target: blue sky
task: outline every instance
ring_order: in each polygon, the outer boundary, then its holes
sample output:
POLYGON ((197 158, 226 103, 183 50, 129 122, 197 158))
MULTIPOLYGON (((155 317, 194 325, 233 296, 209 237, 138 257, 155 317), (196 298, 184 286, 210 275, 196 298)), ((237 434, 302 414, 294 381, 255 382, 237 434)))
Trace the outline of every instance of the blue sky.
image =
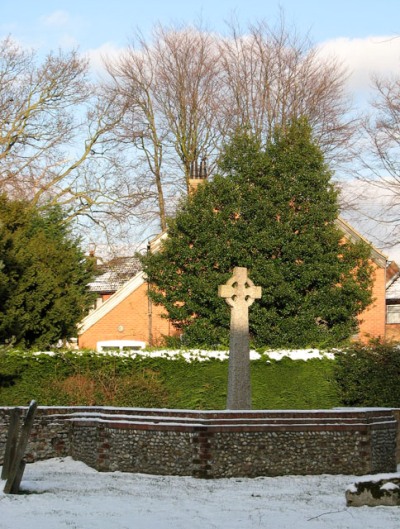
POLYGON ((362 102, 367 101, 371 73, 390 74, 399 70, 400 60, 400 38, 393 38, 400 34, 400 0, 205 0, 198 1, 182 0, 21 0, 17 2, 10 0, 0 0, 0 38, 9 34, 23 45, 35 48, 40 54, 52 50, 78 48, 81 52, 89 54, 95 66, 99 65, 101 56, 115 54, 127 44, 137 27, 147 36, 156 23, 185 25, 201 20, 207 28, 222 33, 227 30, 226 22, 235 17, 243 28, 258 20, 265 20, 273 26, 278 20, 280 9, 284 12, 287 27, 294 26, 303 37, 308 31, 312 43, 319 44, 329 55, 334 54, 347 66, 350 73, 349 90, 362 102))
POLYGON ((15 38, 26 44, 39 48, 56 48, 60 46, 78 45, 82 51, 100 47, 106 43, 119 47, 123 46, 136 27, 147 33, 156 22, 168 24, 176 22, 189 23, 201 18, 211 28, 217 31, 223 31, 225 26, 224 22, 234 14, 244 26, 256 20, 265 19, 273 23, 278 19, 279 7, 283 8, 288 24, 293 23, 303 33, 309 30, 313 41, 320 42, 341 37, 353 39, 375 36, 390 36, 400 33, 400 0, 279 0, 205 0, 199 1, 179 0, 21 0, 17 2, 10 0, 0 0, 0 35, 12 34, 15 38))
POLYGON ((308 33, 312 43, 321 45, 327 53, 336 55, 350 71, 349 88, 360 101, 365 101, 368 95, 371 73, 389 74, 400 69, 400 38, 393 38, 400 34, 400 0, 394 0, 194 0, 50 0, 0 0, 0 38, 10 34, 24 46, 33 47, 41 54, 52 50, 78 48, 81 52, 89 54, 95 66, 100 66, 100 57, 115 54, 128 43, 137 27, 148 37, 155 23, 188 25, 201 19, 204 25, 211 30, 223 33, 227 28, 226 22, 235 17, 243 28, 258 20, 265 20, 273 26, 278 21, 280 8, 284 14, 287 26, 296 28, 301 37, 308 33))

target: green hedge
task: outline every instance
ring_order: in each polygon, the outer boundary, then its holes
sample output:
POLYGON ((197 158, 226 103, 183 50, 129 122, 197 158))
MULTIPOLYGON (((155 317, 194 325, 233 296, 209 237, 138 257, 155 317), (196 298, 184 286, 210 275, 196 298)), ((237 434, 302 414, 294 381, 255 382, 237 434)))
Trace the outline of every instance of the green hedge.
POLYGON ((335 378, 343 404, 347 406, 378 407, 400 407, 400 393, 399 389, 400 379, 400 348, 398 344, 382 343, 378 341, 369 345, 354 344, 341 353, 336 353, 335 372, 335 378))
MULTIPOLYGON (((225 409, 226 403, 228 361, 213 360, 187 362, 182 356, 173 360, 146 357, 124 358, 87 352, 80 354, 68 352, 53 355, 26 353, 14 351, 2 351, 0 355, 0 406, 13 405, 25 405, 35 398, 41 405, 103 405, 141 407, 159 407, 189 409, 225 409)), ((311 359, 307 361, 284 359, 280 361, 270 361, 263 358, 251 362, 253 409, 325 409, 341 405, 334 379, 334 361, 327 359, 311 359)))

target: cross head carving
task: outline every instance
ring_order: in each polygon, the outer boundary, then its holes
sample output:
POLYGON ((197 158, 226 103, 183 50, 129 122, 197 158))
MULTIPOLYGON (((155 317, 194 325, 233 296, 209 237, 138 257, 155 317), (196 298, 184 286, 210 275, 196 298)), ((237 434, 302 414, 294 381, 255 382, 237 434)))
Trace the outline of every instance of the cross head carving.
POLYGON ((255 300, 261 298, 261 286, 255 286, 253 282, 247 277, 247 268, 243 267, 235 267, 233 271, 233 276, 229 279, 225 285, 220 285, 218 289, 218 296, 224 298, 226 302, 232 309, 244 304, 248 307, 252 305, 255 300))

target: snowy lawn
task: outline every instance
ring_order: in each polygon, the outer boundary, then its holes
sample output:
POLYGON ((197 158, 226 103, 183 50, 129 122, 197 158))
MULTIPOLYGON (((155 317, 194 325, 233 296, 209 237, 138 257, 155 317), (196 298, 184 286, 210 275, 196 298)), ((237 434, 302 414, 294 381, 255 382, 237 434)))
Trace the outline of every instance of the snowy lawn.
POLYGON ((23 495, 7 495, 3 494, 4 482, 0 482, 0 529, 125 529, 245 529, 254 528, 277 529, 397 529, 400 525, 400 507, 374 507, 346 508, 345 489, 359 478, 350 476, 289 476, 272 478, 203 480, 186 477, 160 476, 123 473, 99 473, 80 462, 65 457, 27 465, 22 483, 23 495))

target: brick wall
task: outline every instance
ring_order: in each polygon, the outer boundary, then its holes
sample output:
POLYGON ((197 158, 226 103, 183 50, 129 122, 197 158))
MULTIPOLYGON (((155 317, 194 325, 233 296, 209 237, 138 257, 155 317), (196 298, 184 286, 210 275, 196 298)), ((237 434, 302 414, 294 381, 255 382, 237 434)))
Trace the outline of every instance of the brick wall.
POLYGON ((386 324, 386 332, 385 337, 387 341, 393 341, 400 342, 400 324, 386 324))
POLYGON ((91 349, 95 349, 98 341, 109 340, 137 340, 149 343, 150 325, 153 339, 153 345, 162 344, 164 336, 169 336, 174 334, 175 330, 168 320, 162 316, 165 312, 162 308, 153 304, 149 307, 147 292, 147 283, 144 283, 122 301, 114 308, 79 336, 79 347, 91 349), (149 308, 152 315, 149 319, 149 308))
POLYGON ((386 326, 386 270, 373 264, 373 277, 374 281, 372 294, 373 300, 372 304, 359 316, 359 333, 358 337, 362 340, 367 340, 372 337, 378 338, 379 337, 385 338, 386 326))
MULTIPOLYGON (((300 411, 201 412, 178 410, 169 410, 83 407, 79 408, 38 408, 28 449, 27 461, 31 461, 69 455, 100 471, 120 471, 175 475, 190 475, 201 478, 272 476, 290 474, 363 474, 396 471, 397 424, 392 410, 384 409, 300 411)), ((10 408, 0 408, 0 458, 4 452, 10 408)))

